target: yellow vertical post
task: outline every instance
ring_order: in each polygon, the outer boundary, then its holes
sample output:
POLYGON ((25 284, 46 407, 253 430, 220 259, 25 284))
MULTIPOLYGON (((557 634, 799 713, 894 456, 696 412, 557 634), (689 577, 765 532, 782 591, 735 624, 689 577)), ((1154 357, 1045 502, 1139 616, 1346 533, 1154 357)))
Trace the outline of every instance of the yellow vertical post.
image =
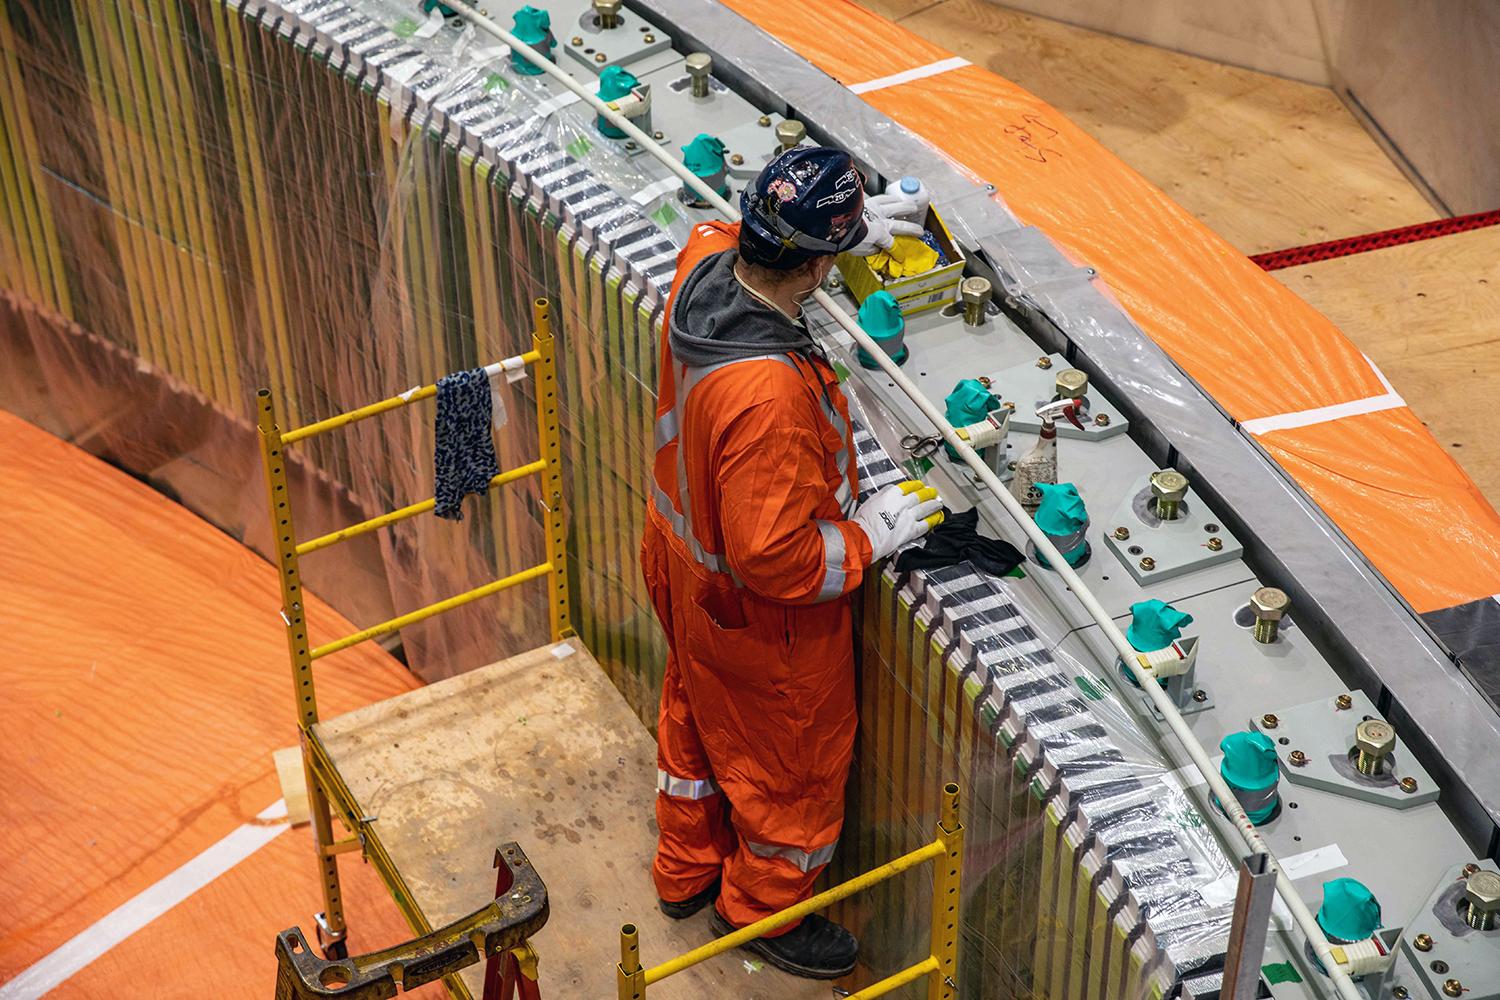
POLYGON ((957 969, 956 964, 960 911, 960 876, 963 852, 963 831, 958 808, 959 786, 951 782, 944 785, 940 820, 936 837, 945 847, 945 852, 934 859, 931 922, 931 953, 937 964, 929 979, 928 1000, 955 1000, 957 993, 957 969))
POLYGON ((268 491, 268 503, 282 595, 282 613, 292 667, 299 728, 302 735, 303 762, 325 906, 325 911, 317 916, 324 951, 329 958, 346 957, 346 932, 336 855, 327 850, 334 842, 329 801, 316 780, 306 747, 307 733, 318 720, 305 611, 296 547, 296 538, 286 471, 287 462, 272 395, 266 388, 257 393, 258 427, 268 491))
POLYGON ((618 1000, 643 1000, 646 991, 645 972, 639 961, 639 948, 637 927, 633 924, 627 923, 621 927, 621 960, 617 968, 618 1000))
POLYGON ((547 464, 539 479, 543 506, 547 559, 552 567, 549 591, 549 601, 552 636, 555 641, 572 634, 566 546, 566 526, 563 503, 560 451, 560 402, 556 380, 555 347, 550 320, 550 304, 546 298, 537 298, 533 304, 534 329, 533 342, 539 357, 535 365, 535 394, 541 457, 547 464))

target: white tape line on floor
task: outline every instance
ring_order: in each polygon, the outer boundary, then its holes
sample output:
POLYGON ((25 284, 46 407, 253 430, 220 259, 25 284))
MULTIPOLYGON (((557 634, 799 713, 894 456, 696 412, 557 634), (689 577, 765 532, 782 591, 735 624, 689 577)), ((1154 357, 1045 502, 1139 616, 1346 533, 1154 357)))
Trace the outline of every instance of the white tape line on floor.
POLYGON ((260 849, 290 827, 285 821, 286 809, 284 800, 279 800, 256 816, 260 823, 249 823, 240 827, 156 883, 123 904, 0 987, 0 1000, 31 1000, 42 997, 114 947, 260 849))

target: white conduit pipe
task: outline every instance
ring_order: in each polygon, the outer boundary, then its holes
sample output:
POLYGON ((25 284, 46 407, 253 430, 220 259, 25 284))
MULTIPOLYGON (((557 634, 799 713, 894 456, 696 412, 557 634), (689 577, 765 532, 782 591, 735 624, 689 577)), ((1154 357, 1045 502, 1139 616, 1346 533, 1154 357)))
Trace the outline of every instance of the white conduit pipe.
MULTIPOLYGON (((967 442, 959 438, 942 410, 929 400, 856 321, 821 288, 812 296, 920 410, 1018 524, 1083 605, 1126 663, 1134 662, 1138 654, 1125 635, 1052 542, 967 442)), ((1277 891, 1315 951, 1342 1000, 1364 1000, 1344 966, 1334 959, 1328 940, 1268 846, 1173 703, 1157 683, 1143 683, 1140 688, 1146 692, 1233 823, 1248 852, 1266 854, 1270 868, 1277 873, 1277 891)), ((563 70, 462 0, 444 0, 445 4, 507 45, 576 95, 652 155, 731 222, 739 220, 740 212, 636 125, 563 70)))

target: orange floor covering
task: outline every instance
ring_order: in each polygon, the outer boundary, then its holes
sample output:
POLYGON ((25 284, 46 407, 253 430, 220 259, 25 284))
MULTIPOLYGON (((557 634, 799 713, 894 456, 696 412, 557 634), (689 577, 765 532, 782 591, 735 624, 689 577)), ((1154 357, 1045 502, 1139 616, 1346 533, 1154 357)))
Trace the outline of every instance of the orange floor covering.
MULTIPOLYGON (((1389 392, 1378 372, 1334 325, 1039 97, 979 66, 965 65, 868 90, 862 98, 995 187, 1021 221, 1042 228, 1071 258, 1097 268, 1103 283, 1144 330, 1237 421, 1248 421, 1379 399, 1389 392)), ((1267 433, 1261 442, 1420 613, 1500 593, 1500 516, 1452 458, 1398 399, 1393 407, 1353 418, 1321 413, 1310 426, 1267 433)), ((781 0, 725 0, 728 5, 845 85, 865 84, 945 61, 951 52, 847 0, 810 0, 791 9, 781 0)))
MULTIPOLYGON (((0 509, 0 632, 5 639, 0 675, 7 705, 0 754, 0 982, 5 982, 280 799, 271 752, 296 740, 275 569, 242 546, 142 483, 9 414, 0 412, 0 476, 7 502, 0 509)), ((62 997, 269 997, 274 979, 273 935, 321 910, 308 828, 289 830, 74 976, 51 995, 62 997)), ((318 664, 319 705, 327 716, 418 686, 402 664, 369 643, 318 664)), ((365 951, 404 939, 406 928, 372 870, 355 858, 343 860, 354 950, 365 951)), ((319 642, 353 629, 347 621, 309 594, 312 631, 319 642)))

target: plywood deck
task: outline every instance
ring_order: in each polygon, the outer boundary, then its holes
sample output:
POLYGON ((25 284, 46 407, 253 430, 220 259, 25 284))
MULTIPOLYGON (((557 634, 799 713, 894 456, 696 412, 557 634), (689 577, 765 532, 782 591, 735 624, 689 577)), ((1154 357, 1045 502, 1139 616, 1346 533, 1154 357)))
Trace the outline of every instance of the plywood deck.
MULTIPOLYGON (((375 815, 378 834, 430 922, 436 927, 476 909, 494 896, 494 847, 512 839, 520 844, 547 885, 552 915, 534 942, 541 956, 542 990, 548 996, 600 998, 614 995, 619 927, 626 921, 639 925, 643 963, 657 963, 709 941, 708 912, 678 924, 659 914, 648 868, 654 848, 655 744, 578 640, 570 640, 571 652, 559 657, 546 647, 320 723, 318 733, 364 812, 375 815)), ((651 997, 828 998, 831 984, 795 979, 768 967, 750 972, 741 953, 727 955, 651 987, 651 997)), ((478 996, 479 970, 471 968, 465 978, 478 996)))

